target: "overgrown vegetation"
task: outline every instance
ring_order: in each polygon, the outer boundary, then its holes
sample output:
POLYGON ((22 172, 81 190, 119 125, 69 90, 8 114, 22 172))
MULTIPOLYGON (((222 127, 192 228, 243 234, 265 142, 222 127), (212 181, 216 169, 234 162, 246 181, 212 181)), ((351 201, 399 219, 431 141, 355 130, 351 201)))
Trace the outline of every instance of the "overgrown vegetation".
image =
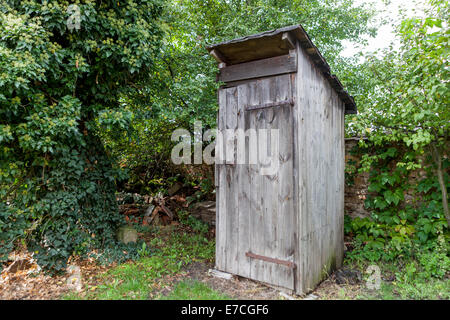
POLYGON ((104 148, 99 134, 105 130, 114 128, 114 135, 130 126, 130 113, 121 101, 121 97, 137 90, 139 83, 148 82, 151 77, 151 68, 159 51, 162 33, 158 20, 163 8, 158 0, 142 1, 83 1, 76 7, 69 7, 69 1, 17 1, 1 0, 0 5, 0 141, 0 259, 4 261, 15 244, 20 240, 33 252, 41 265, 51 271, 63 270, 69 256, 86 254, 95 248, 108 249, 120 253, 123 249, 115 243, 115 233, 122 220, 119 215, 115 198, 116 180, 124 177, 114 160, 104 148))
POLYGON ((347 168, 347 177, 351 180, 352 175, 359 170, 369 172, 369 195, 365 203, 366 208, 371 212, 371 216, 366 218, 347 219, 346 231, 353 235, 355 248, 348 256, 353 262, 364 263, 395 264, 398 270, 395 274, 395 288, 400 296, 406 298, 425 298, 448 297, 448 294, 431 296, 427 285, 447 288, 448 293, 450 221, 448 211, 449 163, 448 156, 449 108, 449 74, 447 63, 450 51, 447 44, 449 37, 447 16, 449 8, 447 1, 431 1, 425 18, 406 19, 397 27, 402 46, 397 50, 388 49, 380 59, 371 55, 361 69, 370 74, 364 94, 358 97, 361 115, 350 120, 348 133, 366 137, 355 150, 362 158, 359 168, 352 162, 347 168))
POLYGON ((187 297, 195 298, 195 296, 214 299, 225 297, 197 282, 181 282, 183 277, 182 270, 195 261, 210 262, 214 260, 215 244, 214 240, 208 239, 205 232, 190 232, 179 230, 171 226, 162 228, 147 228, 146 233, 150 238, 143 243, 139 251, 139 256, 136 260, 121 264, 100 275, 97 280, 100 284, 93 286, 87 286, 84 295, 72 293, 63 298, 68 299, 115 299, 145 299, 156 298, 183 299, 187 297), (166 286, 171 287, 174 280, 180 281, 180 283, 167 298, 159 291, 166 286), (185 286, 193 286, 188 290, 185 286))
MULTIPOLYGON (((63 270, 69 257, 93 254, 102 262, 137 260, 119 265, 104 276, 104 284, 84 297, 102 299, 147 299, 165 276, 175 275, 193 259, 212 260, 214 255, 214 243, 205 237, 209 227, 189 215, 189 210, 178 210, 177 220, 196 234, 176 233, 167 239, 157 232, 148 244, 124 245, 116 242, 115 233, 124 220, 118 213, 115 189, 150 195, 158 193, 165 194, 176 181, 192 189, 185 201, 189 204, 214 197, 213 169, 207 166, 174 166, 170 160, 172 130, 181 127, 192 130, 194 120, 202 120, 205 130, 216 126, 216 64, 205 49, 206 45, 241 36, 298 23, 303 25, 323 54, 333 70, 356 98, 359 115, 346 118, 346 136, 363 138, 354 151, 362 160, 347 163, 346 184, 351 185, 357 172, 369 172, 369 194, 364 206, 372 213, 368 218, 345 219, 345 233, 351 240, 351 249, 347 252, 346 263, 361 270, 375 263, 392 279, 384 282, 379 292, 362 294, 362 298, 431 298, 448 299, 450 266, 449 258, 450 218, 448 206, 450 98, 449 77, 449 5, 447 0, 430 0, 423 18, 405 18, 396 28, 401 45, 358 59, 341 57, 344 40, 365 44, 364 36, 374 35, 379 26, 373 19, 376 12, 370 5, 356 5, 354 0, 307 1, 303 0, 201 0, 77 1, 75 8, 70 1, 0 0, 0 266, 13 248, 22 247, 32 252, 42 267, 53 272, 63 270)), ((181 282, 169 298, 224 297, 198 283, 181 282)))
MULTIPOLYGON (((448 164, 446 162, 449 143, 448 139, 450 112, 448 107, 450 99, 449 74, 447 63, 450 52, 448 45, 449 35, 447 22, 449 11, 448 2, 432 0, 424 18, 405 19, 398 27, 398 35, 402 44, 398 50, 385 51, 382 59, 370 57, 362 69, 371 74, 371 78, 368 82, 364 96, 360 96, 361 115, 349 123, 349 133, 367 136, 370 145, 381 149, 393 144, 406 149, 400 153, 396 148, 389 148, 386 153, 366 154, 363 158, 363 170, 371 170, 371 166, 387 158, 397 156, 398 160, 392 179, 397 181, 387 181, 392 186, 402 178, 406 178, 412 171, 425 167, 432 159, 432 167, 441 192, 442 210, 450 228, 450 217, 447 192, 448 182, 446 173, 448 164)), ((399 201, 401 197, 399 192, 388 198, 399 201)))

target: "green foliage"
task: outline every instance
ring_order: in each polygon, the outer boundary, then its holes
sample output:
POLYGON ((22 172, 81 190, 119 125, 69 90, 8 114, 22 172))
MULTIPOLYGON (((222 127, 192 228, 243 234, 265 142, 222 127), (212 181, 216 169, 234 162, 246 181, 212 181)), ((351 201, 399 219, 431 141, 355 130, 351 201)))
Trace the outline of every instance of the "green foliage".
POLYGON ((346 263, 352 265, 356 265, 359 269, 364 270, 370 265, 375 264, 380 267, 382 280, 380 290, 365 292, 357 298, 368 299, 448 299, 450 282, 448 276, 450 272, 449 242, 441 233, 436 240, 425 245, 416 243, 410 240, 398 243, 393 240, 387 241, 386 245, 377 248, 369 244, 365 245, 357 240, 354 242, 355 248, 346 254, 346 263))
POLYGON ((355 161, 350 159, 346 162, 345 171, 345 185, 350 186, 354 185, 354 180, 355 176, 357 173, 356 163, 355 161))
POLYGON ((208 224, 207 224, 200 220, 193 217, 190 214, 184 223, 186 225, 191 227, 193 231, 198 232, 203 234, 207 233, 209 229, 208 224))
POLYGON ((406 19, 398 26, 397 33, 401 41, 401 46, 397 52, 391 48, 384 50, 382 59, 370 55, 362 68, 371 75, 367 79, 366 92, 359 97, 360 115, 352 120, 349 124, 349 133, 366 135, 376 145, 381 145, 386 142, 402 142, 416 150, 420 150, 431 143, 442 144, 445 140, 449 127, 449 92, 447 60, 450 52, 447 44, 449 35, 448 27, 445 22, 449 8, 447 1, 432 1, 432 7, 425 13, 427 17, 422 19, 416 18, 406 19))
POLYGON ((447 197, 448 181, 444 163, 448 153, 450 114, 448 106, 450 100, 448 59, 450 52, 448 44, 450 34, 447 23, 449 10, 448 1, 444 0, 430 1, 424 18, 416 18, 404 19, 397 27, 397 35, 402 43, 397 51, 391 47, 385 50, 382 57, 368 56, 365 62, 360 69, 365 75, 365 88, 357 98, 360 114, 348 122, 348 134, 368 137, 366 141, 359 142, 362 147, 382 148, 383 152, 368 154, 362 157, 362 170, 368 171, 391 157, 397 157, 396 168, 380 173, 378 169, 373 175, 380 174, 380 176, 372 178, 371 191, 377 192, 378 196, 368 201, 368 207, 383 211, 392 206, 397 206, 402 202, 404 190, 408 187, 402 184, 411 171, 426 167, 429 163, 425 155, 432 155, 435 180, 439 181, 438 189, 441 193, 442 210, 450 228, 450 216, 447 197), (388 145, 394 147, 387 150, 383 147, 388 145), (399 146, 403 149, 400 153, 399 146))
POLYGON ((67 1, 25 1, 1 0, 0 5, 0 147, 2 151, 0 155, 0 257, 5 258, 17 239, 25 239, 28 248, 33 251, 39 263, 48 270, 55 271, 61 270, 71 254, 85 254, 95 247, 117 251, 114 234, 121 222, 115 199, 115 183, 117 178, 123 178, 123 174, 103 147, 99 134, 103 130, 126 131, 132 115, 121 101, 121 97, 135 90, 135 83, 145 83, 151 80, 151 67, 159 50, 162 33, 157 20, 162 10, 159 0, 141 1, 78 1, 80 28, 69 31, 66 22, 73 17, 67 1))
MULTIPOLYGON (((396 146, 390 146, 371 148, 359 148, 359 152, 377 159, 376 162, 371 163, 368 188, 369 194, 365 202, 365 206, 371 213, 370 218, 364 218, 346 219, 345 224, 345 232, 353 234, 358 244, 367 246, 362 252, 366 259, 374 261, 383 257, 387 260, 395 259, 401 250, 388 250, 389 254, 383 252, 392 247, 407 247, 411 241, 421 245, 426 245, 435 242, 439 234, 443 234, 449 239, 448 226, 442 208, 442 195, 435 177, 432 163, 426 166, 422 174, 417 174, 415 179, 411 179, 411 171, 398 165, 398 161, 406 158, 413 160, 418 156, 406 146, 401 147, 398 143, 396 146)), ((447 186, 449 177, 446 173, 445 180, 447 186)), ((448 166, 447 162, 444 162, 444 167, 448 166)))
POLYGON ((408 262, 402 270, 396 272, 396 280, 395 284, 399 295, 407 298, 418 299, 429 298, 430 292, 437 292, 438 296, 432 298, 448 299, 449 295, 449 280, 444 278, 450 273, 450 258, 448 255, 448 243, 442 237, 437 244, 433 251, 423 251, 418 253, 417 258, 408 262))
POLYGON ((180 264, 180 266, 188 264, 196 260, 205 260, 212 261, 215 256, 215 242, 209 240, 202 234, 192 234, 184 232, 182 233, 175 233, 166 241, 160 238, 155 238, 148 244, 152 247, 160 248, 155 250, 156 254, 160 254, 169 258, 177 260, 180 264))

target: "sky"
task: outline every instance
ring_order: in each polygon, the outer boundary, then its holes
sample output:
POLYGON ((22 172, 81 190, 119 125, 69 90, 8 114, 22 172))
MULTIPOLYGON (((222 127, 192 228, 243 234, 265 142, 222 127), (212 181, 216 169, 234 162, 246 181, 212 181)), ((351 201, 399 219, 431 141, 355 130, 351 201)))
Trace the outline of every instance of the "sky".
MULTIPOLYGON (((394 26, 402 20, 400 12, 404 11, 407 17, 420 16, 423 11, 421 10, 424 6, 425 0, 417 0, 416 4, 411 0, 391 0, 387 6, 382 0, 355 0, 355 4, 370 3, 374 3, 376 7, 380 12, 376 18, 389 18, 392 22, 380 27, 378 34, 375 38, 371 38, 367 37, 368 42, 368 46, 361 48, 365 53, 372 52, 378 49, 387 48, 391 42, 395 40, 394 31, 394 26)), ((352 56, 360 50, 356 46, 347 40, 344 44, 346 48, 342 54, 342 55, 347 57, 352 56)))

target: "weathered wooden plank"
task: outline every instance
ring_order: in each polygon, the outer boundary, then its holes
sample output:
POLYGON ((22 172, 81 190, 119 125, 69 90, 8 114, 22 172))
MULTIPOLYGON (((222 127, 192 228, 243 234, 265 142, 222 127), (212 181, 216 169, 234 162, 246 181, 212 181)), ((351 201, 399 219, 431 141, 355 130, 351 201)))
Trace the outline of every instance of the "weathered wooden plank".
POLYGON ((293 175, 293 226, 292 225, 293 232, 291 237, 293 244, 293 260, 296 264, 296 268, 292 271, 293 283, 293 290, 297 293, 299 285, 298 282, 299 277, 298 264, 300 263, 299 258, 300 257, 298 240, 301 228, 299 223, 300 213, 301 215, 300 208, 299 189, 300 185, 299 176, 299 142, 298 131, 299 111, 297 93, 297 73, 290 74, 291 82, 291 93, 294 103, 292 110, 292 132, 293 150, 292 148, 293 155, 292 159, 293 175))
MULTIPOLYGON (((216 173, 218 182, 218 186, 216 188, 216 195, 217 199, 216 202, 217 206, 216 211, 216 227, 218 231, 216 233, 216 269, 226 271, 226 243, 227 229, 226 216, 227 212, 226 201, 227 188, 225 176, 226 177, 225 166, 221 163, 216 163, 216 173)), ((218 95, 219 110, 218 125, 218 131, 222 133, 226 127, 225 128, 226 114, 226 90, 220 88, 218 95)))
MULTIPOLYGON (((277 213, 276 220, 272 221, 277 227, 277 250, 280 257, 293 262, 294 257, 295 243, 294 244, 295 221, 294 217, 297 213, 295 212, 293 203, 294 199, 293 158, 293 127, 292 108, 284 106, 277 109, 278 116, 277 119, 277 127, 279 131, 279 161, 278 178, 274 192, 277 196, 276 201, 277 213), (290 237, 286 237, 289 233, 290 237)), ((277 77, 276 90, 276 95, 279 100, 292 99, 291 77, 288 75, 277 77)), ((278 278, 278 286, 294 289, 294 274, 295 270, 281 269, 280 267, 278 278)))
MULTIPOLYGON (((338 149, 339 153, 337 157, 339 161, 337 168, 339 173, 338 182, 338 193, 337 197, 339 201, 337 205, 338 211, 338 225, 336 226, 337 230, 336 249, 336 268, 340 268, 342 266, 344 254, 344 199, 345 177, 345 125, 344 121, 345 117, 346 107, 342 101, 338 101, 339 119, 338 128, 339 126, 339 147, 338 149)), ((355 110, 356 113, 356 107, 355 110)))
POLYGON ((233 65, 220 69, 218 80, 220 81, 227 82, 248 79, 257 78, 274 75, 296 72, 297 66, 296 57, 288 54, 280 56, 233 65))
MULTIPOLYGON (((264 177, 260 173, 262 167, 260 157, 261 153, 259 130, 264 128, 264 110, 255 110, 251 112, 252 122, 252 128, 256 129, 258 133, 258 143, 257 147, 258 157, 258 162, 252 174, 252 184, 254 188, 254 192, 255 196, 254 200, 255 210, 252 217, 252 223, 254 227, 251 236, 253 240, 251 247, 251 251, 257 254, 265 254, 265 243, 264 216, 265 204, 263 196, 264 194, 264 177)), ((267 281, 264 274, 267 263, 259 260, 251 260, 251 273, 253 279, 261 281, 267 281)), ((251 101, 251 105, 254 105, 263 103, 262 98, 262 80, 256 80, 255 95, 254 100, 251 101)))
POLYGON ((292 35, 291 33, 287 32, 286 32, 282 34, 282 40, 285 42, 288 49, 295 49, 296 40, 292 35))
POLYGON ((220 53, 220 51, 214 49, 210 51, 210 53, 219 64, 226 64, 227 62, 226 58, 220 53))
MULTIPOLYGON (((273 107, 266 110, 266 128, 278 130, 278 136, 272 136, 272 132, 268 132, 268 142, 269 140, 268 150, 271 160, 270 166, 274 166, 278 161, 278 164, 274 174, 265 176, 266 192, 270 194, 270 203, 268 203, 268 207, 266 220, 270 224, 268 230, 270 237, 267 254, 274 258, 287 261, 286 258, 280 250, 280 242, 281 242, 278 222, 279 218, 278 189, 279 183, 280 131, 280 110, 285 106, 291 107, 292 103, 291 95, 281 98, 277 95, 280 75, 268 81, 269 91, 265 100, 273 102, 273 107), (289 103, 285 104, 286 100, 289 103)), ((272 284, 280 287, 280 281, 283 277, 284 272, 292 273, 292 269, 279 265, 273 265, 269 272, 268 276, 272 284)))
MULTIPOLYGON (((250 184, 250 167, 248 164, 248 142, 244 141, 245 153, 243 157, 246 163, 242 164, 237 163, 238 177, 239 175, 238 194, 238 229, 238 274, 245 277, 250 277, 250 259, 243 254, 244 253, 250 251, 250 220, 249 218, 251 214, 250 203, 250 194, 252 191, 250 184)), ((237 124, 238 128, 245 132, 245 130, 250 126, 248 122, 249 118, 244 109, 249 102, 249 90, 248 85, 245 84, 237 87, 238 93, 238 109, 237 124)), ((236 152, 240 152, 238 148, 236 152)))
POLYGON ((324 159, 322 159, 323 141, 323 132, 322 128, 323 124, 320 120, 321 114, 323 112, 322 107, 318 102, 319 93, 318 87, 319 83, 314 70, 310 64, 310 71, 311 77, 309 80, 309 88, 308 92, 313 108, 308 112, 309 120, 308 126, 309 128, 309 139, 307 144, 309 148, 308 157, 309 157, 308 170, 311 184, 309 186, 311 197, 309 198, 310 232, 311 236, 310 241, 309 248, 311 256, 309 269, 310 271, 309 286, 310 290, 314 287, 316 279, 322 268, 320 256, 321 252, 319 233, 321 215, 323 214, 323 204, 322 193, 324 193, 321 176, 321 171, 324 159))
MULTIPOLYGON (((227 204, 226 219, 227 226, 226 241, 226 250, 228 251, 226 256, 227 272, 236 273, 238 272, 238 205, 238 195, 239 177, 237 173, 236 165, 226 165, 226 183, 228 191, 226 197, 227 204)), ((228 88, 226 91, 226 109, 227 149, 227 164, 229 159, 231 159, 231 163, 235 164, 236 155, 235 139, 234 132, 237 128, 238 99, 237 94, 237 88, 228 88)))
MULTIPOLYGON (((323 188, 325 189, 323 201, 324 201, 324 213, 321 220, 320 234, 322 251, 321 260, 322 269, 328 272, 332 265, 332 259, 328 256, 334 248, 332 240, 335 234, 333 226, 335 218, 333 204, 336 205, 335 200, 335 186, 336 174, 333 168, 335 168, 336 155, 334 151, 337 145, 333 145, 333 137, 335 130, 334 117, 335 107, 331 90, 328 83, 322 85, 321 103, 324 107, 323 115, 324 119, 323 123, 324 141, 325 148, 323 151, 323 155, 325 158, 322 180, 325 182, 323 188)), ((326 274, 321 275, 326 277, 326 274)))
POLYGON ((297 52, 298 66, 296 84, 297 125, 295 129, 297 137, 297 162, 293 165, 297 168, 298 180, 298 186, 297 190, 298 206, 297 229, 299 233, 297 239, 297 248, 296 289, 297 293, 302 293, 306 292, 305 283, 306 266, 305 259, 305 241, 304 236, 306 233, 306 221, 307 217, 306 210, 307 210, 306 203, 307 196, 306 191, 306 170, 305 166, 306 162, 306 146, 305 148, 306 140, 306 130, 304 130, 305 120, 306 99, 305 94, 305 81, 303 80, 305 69, 304 59, 301 51, 301 47, 299 43, 297 43, 297 52))
MULTIPOLYGON (((249 217, 250 229, 250 250, 254 251, 259 249, 259 245, 258 245, 260 229, 258 229, 261 210, 261 205, 259 201, 259 164, 249 164, 250 176, 250 186, 252 190, 250 194, 250 213, 249 217)), ((248 84, 249 90, 249 104, 254 105, 260 103, 260 97, 257 87, 256 81, 248 84)), ((255 110, 248 114, 249 120, 248 119, 249 125, 248 129, 257 129, 257 115, 260 111, 255 110)), ((250 260, 248 257, 250 264, 250 277, 257 280, 259 275, 257 271, 259 266, 258 262, 250 260)))
MULTIPOLYGON (((260 196, 260 200, 262 208, 261 217, 262 242, 260 242, 260 247, 255 253, 270 257, 276 257, 276 252, 273 248, 277 239, 274 234, 272 214, 273 194, 272 185, 275 181, 270 180, 271 176, 265 175, 260 170, 260 188, 261 192, 260 196)), ((259 128, 266 131, 258 134, 259 159, 260 167, 266 169, 270 167, 271 147, 270 135, 271 123, 274 116, 274 112, 273 108, 260 109, 259 128)), ((260 91, 261 99, 261 105, 273 104, 272 90, 274 87, 274 77, 258 81, 257 85, 260 91)), ((278 265, 261 261, 261 274, 260 272, 261 281, 277 285, 277 274, 278 265)))

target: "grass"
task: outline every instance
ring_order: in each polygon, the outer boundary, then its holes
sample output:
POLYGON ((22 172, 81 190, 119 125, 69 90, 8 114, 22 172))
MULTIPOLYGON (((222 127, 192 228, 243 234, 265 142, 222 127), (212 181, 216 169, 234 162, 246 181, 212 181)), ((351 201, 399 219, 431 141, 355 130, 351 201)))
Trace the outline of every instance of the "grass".
POLYGON ((171 293, 166 296, 159 297, 162 300, 226 300, 231 298, 218 292, 210 288, 206 285, 198 281, 191 280, 187 280, 179 283, 175 286, 171 293))
MULTIPOLYGON (((129 299, 173 299, 199 300, 206 299, 228 299, 230 298, 212 289, 202 282, 191 280, 186 280, 183 268, 190 263, 197 261, 212 262, 215 254, 215 245, 214 240, 208 240, 203 232, 186 232, 185 228, 178 226, 172 226, 154 229, 146 235, 146 245, 140 252, 141 258, 136 261, 124 263, 110 269, 96 278, 97 284, 88 283, 81 294, 69 293, 62 299, 106 299, 110 300, 129 299), (162 292, 168 292, 165 296, 162 292)), ((450 261, 446 252, 431 251, 424 251, 415 258, 395 259, 391 262, 381 261, 371 262, 356 252, 346 257, 344 261, 345 268, 359 270, 362 275, 361 283, 354 285, 337 285, 331 282, 326 286, 321 286, 314 292, 322 299, 363 299, 367 300, 378 299, 386 300, 405 299, 450 299, 450 261), (365 284, 370 275, 365 272, 370 264, 379 265, 381 278, 390 280, 382 280, 380 290, 369 290, 365 284)))
POLYGON ((357 286, 343 286, 335 293, 326 298, 349 299, 378 300, 420 300, 424 299, 429 300, 450 300, 450 282, 448 260, 437 252, 423 254, 428 259, 418 260, 411 258, 389 262, 384 261, 376 263, 363 260, 356 261, 349 259, 344 260, 345 268, 360 270, 363 276, 362 282, 357 286), (380 275, 382 279, 390 278, 392 281, 381 280, 380 286, 379 290, 367 288, 366 284, 369 274, 365 273, 368 266, 374 264, 380 266, 380 275), (436 261, 436 255, 440 260, 436 261))
MULTIPOLYGON (((125 299, 140 300, 151 299, 158 290, 169 285, 174 278, 183 276, 182 271, 183 267, 194 261, 211 261, 214 257, 214 251, 215 245, 213 240, 208 240, 202 233, 191 233, 178 230, 174 227, 164 227, 153 233, 145 246, 141 251, 141 258, 136 261, 132 261, 118 265, 96 278, 100 285, 86 285, 85 290, 80 294, 72 292, 64 296, 63 299, 71 300, 78 299, 101 300, 118 300, 125 299)), ((180 283, 176 289, 179 295, 187 295, 189 291, 186 286, 193 285, 192 294, 200 298, 204 295, 205 299, 223 298, 225 297, 199 283, 180 283)))
POLYGON ((428 281, 415 281, 411 283, 382 283, 380 290, 376 291, 372 291, 358 297, 359 299, 364 299, 399 300, 397 299, 405 300, 409 299, 416 300, 446 300, 450 299, 450 280, 441 280, 431 279, 428 281))

